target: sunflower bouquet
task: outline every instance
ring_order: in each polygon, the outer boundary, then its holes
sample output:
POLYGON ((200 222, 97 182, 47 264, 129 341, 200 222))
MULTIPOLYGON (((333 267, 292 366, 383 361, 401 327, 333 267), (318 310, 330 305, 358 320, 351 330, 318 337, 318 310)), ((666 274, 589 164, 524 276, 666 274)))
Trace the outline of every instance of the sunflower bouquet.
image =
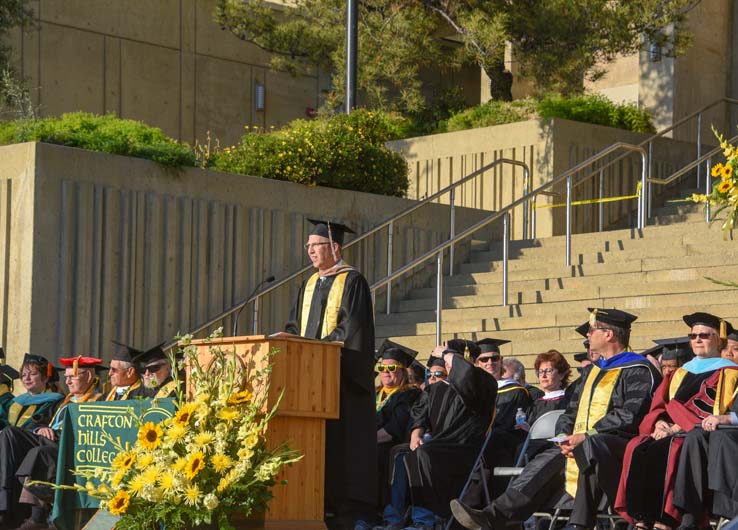
POLYGON ((715 164, 711 169, 711 175, 715 180, 712 191, 709 195, 701 194, 693 194, 691 198, 694 202, 709 203, 717 208, 712 215, 715 219, 721 212, 726 211, 726 218, 722 226, 723 234, 726 239, 738 223, 738 149, 731 144, 721 135, 712 129, 719 140, 726 162, 715 164))
POLYGON ((300 456, 283 445, 269 450, 265 437, 266 428, 276 409, 264 411, 269 387, 270 365, 251 373, 240 370, 237 356, 216 346, 209 347, 213 361, 206 367, 200 365, 191 336, 184 336, 181 341, 189 369, 190 399, 186 402, 180 394, 175 403, 176 414, 158 424, 141 422, 136 443, 130 447, 121 447, 109 470, 91 472, 85 487, 87 494, 101 499, 100 507, 121 518, 116 524, 116 530, 173 530, 215 524, 219 528, 232 528, 228 517, 238 512, 245 517, 264 509, 271 496, 270 487, 276 483, 276 477, 281 467, 299 460, 300 456))

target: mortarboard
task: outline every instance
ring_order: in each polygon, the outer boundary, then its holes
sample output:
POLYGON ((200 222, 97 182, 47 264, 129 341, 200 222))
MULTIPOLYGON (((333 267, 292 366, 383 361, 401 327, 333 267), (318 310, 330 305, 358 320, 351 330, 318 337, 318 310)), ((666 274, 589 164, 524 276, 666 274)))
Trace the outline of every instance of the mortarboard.
POLYGON ((654 342, 658 344, 662 349, 661 353, 663 360, 677 360, 680 365, 695 357, 690 346, 690 340, 686 337, 674 337, 676 338, 655 339, 654 342))
POLYGON ((331 241, 335 242, 342 246, 344 241, 344 235, 347 233, 355 233, 354 231, 344 224, 334 222, 312 219, 307 220, 315 226, 310 230, 309 235, 316 235, 327 238, 331 241))
POLYGON ((738 330, 737 330, 733 327, 731 323, 726 321, 728 326, 727 333, 727 339, 729 340, 738 341, 738 330))
MULTIPOLYGON (((480 340, 476 343, 479 347, 480 351, 477 357, 482 353, 500 353, 499 346, 510 342, 509 340, 489 338, 484 339, 480 340)), ((475 358, 472 360, 476 360, 476 356, 475 358)))
POLYGON ((111 340, 117 346, 114 351, 110 359, 129 363, 134 363, 135 357, 143 353, 142 350, 137 349, 117 341, 111 340))
POLYGON ((719 338, 726 339, 729 334, 734 331, 732 325, 728 322, 714 315, 703 312, 697 312, 695 313, 683 316, 684 321, 690 328, 696 325, 704 325, 714 329, 719 332, 719 338))
POLYGON ((141 365, 145 365, 155 361, 165 360, 169 361, 169 357, 162 347, 166 342, 163 342, 149 349, 138 354, 133 358, 133 362, 141 365))
POLYGON ((588 321, 575 328, 575 331, 582 336, 586 338, 590 327, 590 325, 589 321, 588 321))
POLYGON ((387 339, 386 338, 382 344, 381 344, 377 353, 377 361, 381 359, 392 359, 402 363, 405 367, 409 367, 413 362, 418 353, 418 352, 387 339))
POLYGON ((12 385, 12 381, 19 378, 19 372, 10 366, 6 365, 6 359, 4 349, 0 346, 0 377, 6 378, 12 385))
POLYGON ((588 323, 590 327, 594 327, 596 322, 601 322, 605 324, 609 324, 615 326, 628 330, 631 328, 631 325, 638 317, 624 311, 612 308, 613 309, 597 308, 588 308, 590 315, 588 323))
POLYGON ((469 357, 473 362, 478 357, 481 352, 480 348, 476 342, 464 339, 451 339, 445 342, 447 348, 465 356, 468 351, 469 357))
POLYGON ((56 368, 44 357, 40 355, 28 353, 25 353, 22 365, 31 364, 36 364, 42 372, 46 374, 47 378, 52 381, 57 381, 58 379, 56 372, 56 368))
POLYGON ((435 366, 441 367, 445 369, 445 362, 442 357, 437 357, 431 356, 428 360, 426 364, 426 365, 429 369, 434 367, 435 366))
POLYGON ((580 353, 575 353, 573 357, 575 361, 580 363, 586 360, 589 360, 589 356, 587 352, 582 352, 580 353))

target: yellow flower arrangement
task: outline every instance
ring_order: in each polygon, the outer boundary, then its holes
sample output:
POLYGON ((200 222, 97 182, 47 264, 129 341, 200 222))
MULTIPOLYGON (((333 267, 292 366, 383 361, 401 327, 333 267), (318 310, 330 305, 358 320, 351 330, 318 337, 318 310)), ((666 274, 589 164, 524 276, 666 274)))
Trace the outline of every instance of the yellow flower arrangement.
POLYGON ((263 510, 271 497, 271 489, 282 466, 299 460, 300 456, 283 445, 276 448, 267 447, 264 433, 276 410, 265 411, 269 385, 270 367, 243 374, 233 354, 211 346, 210 352, 214 360, 206 369, 199 364, 195 347, 190 345, 191 337, 184 337, 184 356, 190 368, 188 386, 191 392, 190 401, 176 400, 174 415, 158 424, 138 420, 139 432, 133 447, 121 447, 109 470, 78 471, 90 480, 83 488, 87 494, 101 499, 100 506, 121 518, 116 522, 116 530, 152 530, 166 526, 167 530, 181 530, 188 527, 217 522, 219 527, 229 527, 228 516, 236 511, 246 516, 254 510, 263 510))
POLYGON ((725 216, 722 226, 723 234, 726 239, 738 223, 738 175, 736 171, 738 164, 738 150, 713 129, 720 142, 720 146, 726 159, 725 162, 715 164, 710 171, 710 175, 716 180, 713 185, 711 194, 693 194, 690 198, 693 202, 704 203, 711 207, 710 214, 712 219, 718 219, 723 212, 725 216))

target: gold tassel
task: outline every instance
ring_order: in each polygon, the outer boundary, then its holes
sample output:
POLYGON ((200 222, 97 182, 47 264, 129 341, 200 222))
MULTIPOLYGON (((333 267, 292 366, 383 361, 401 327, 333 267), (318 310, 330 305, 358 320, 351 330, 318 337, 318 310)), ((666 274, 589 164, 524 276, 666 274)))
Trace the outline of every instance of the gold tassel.
POLYGON ((76 376, 78 375, 78 370, 79 360, 81 359, 81 355, 79 355, 73 362, 73 375, 76 376))
POLYGON ((590 314, 589 319, 589 323, 590 327, 595 327, 596 325, 598 309, 596 307, 590 314))
POLYGON ((725 320, 720 319, 720 325, 719 334, 720 338, 724 340, 727 339, 727 325, 725 321, 725 320))

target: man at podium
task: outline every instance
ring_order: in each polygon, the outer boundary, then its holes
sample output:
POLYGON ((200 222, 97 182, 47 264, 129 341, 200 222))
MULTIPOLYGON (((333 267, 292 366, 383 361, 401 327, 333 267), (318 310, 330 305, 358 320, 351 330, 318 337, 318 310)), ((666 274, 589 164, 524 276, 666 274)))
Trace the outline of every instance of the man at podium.
POLYGON ((314 220, 309 220, 313 225, 305 247, 312 264, 318 270, 302 284, 285 329, 288 333, 321 340, 342 342, 340 369, 340 419, 327 421, 326 432, 325 507, 327 524, 331 530, 352 530, 357 519, 372 520, 376 504, 377 480, 377 455, 374 392, 374 331, 373 308, 370 289, 366 280, 360 272, 343 261, 341 253, 345 232, 354 233, 343 224, 314 220), (352 459, 349 455, 361 455, 352 459))

